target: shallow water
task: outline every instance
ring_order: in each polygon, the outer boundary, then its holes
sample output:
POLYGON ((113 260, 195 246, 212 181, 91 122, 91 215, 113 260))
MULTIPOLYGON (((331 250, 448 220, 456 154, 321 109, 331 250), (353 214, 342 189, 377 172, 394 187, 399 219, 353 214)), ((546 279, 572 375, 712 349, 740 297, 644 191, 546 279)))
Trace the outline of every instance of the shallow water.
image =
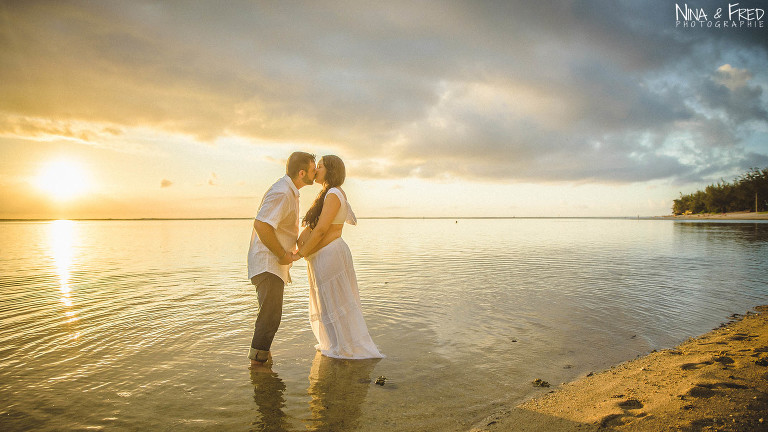
POLYGON ((256 311, 256 294, 246 279, 245 259, 251 232, 250 220, 160 221, 0 222, 0 422, 3 430, 139 429, 158 430, 371 430, 375 431, 464 430, 498 407, 547 391, 530 385, 535 377, 557 384, 658 349, 671 347, 759 304, 768 304, 768 224, 614 219, 532 219, 392 220, 364 219, 343 233, 355 259, 365 317, 373 338, 388 358, 370 361, 339 361, 316 355, 307 316, 306 268, 302 260, 291 270, 295 283, 286 287, 283 323, 273 346, 274 374, 249 374, 246 355, 256 311), (388 377, 384 387, 373 384, 378 376, 388 377))

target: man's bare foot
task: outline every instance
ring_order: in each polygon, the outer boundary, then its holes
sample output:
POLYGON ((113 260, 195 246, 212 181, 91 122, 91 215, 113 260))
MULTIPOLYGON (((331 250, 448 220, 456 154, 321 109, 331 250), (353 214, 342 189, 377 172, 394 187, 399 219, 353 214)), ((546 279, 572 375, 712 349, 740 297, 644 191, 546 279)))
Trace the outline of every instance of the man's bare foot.
POLYGON ((251 372, 262 373, 271 373, 272 369, 271 368, 272 364, 271 360, 263 362, 255 361, 250 359, 250 364, 249 368, 251 372))
MULTIPOLYGON (((267 351, 267 358, 264 360, 256 360, 250 357, 250 364, 249 369, 256 371, 271 371, 271 367, 273 363, 272 358, 271 352, 267 351)), ((261 353, 257 352, 256 358, 258 358, 259 354, 263 354, 263 350, 261 353)))
POLYGON ((271 353, 268 353, 268 358, 264 361, 259 361, 250 359, 250 365, 249 369, 253 371, 266 371, 271 372, 271 368, 273 364, 272 356, 271 353))

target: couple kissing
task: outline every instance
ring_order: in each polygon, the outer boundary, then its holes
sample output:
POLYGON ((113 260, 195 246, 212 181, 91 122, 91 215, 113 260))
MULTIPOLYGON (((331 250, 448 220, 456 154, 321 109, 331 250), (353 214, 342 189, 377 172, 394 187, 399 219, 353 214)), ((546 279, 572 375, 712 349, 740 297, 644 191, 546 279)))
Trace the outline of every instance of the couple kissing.
POLYGON ((311 327, 318 344, 314 347, 323 355, 334 358, 351 359, 384 358, 370 336, 362 314, 357 280, 349 247, 341 237, 344 224, 356 225, 357 221, 342 186, 346 177, 345 165, 339 157, 334 155, 323 156, 316 162, 315 155, 303 152, 294 152, 289 157, 286 166, 286 175, 275 182, 264 195, 254 221, 248 257, 248 277, 256 288, 259 307, 253 337, 248 355, 252 368, 269 367, 272 361, 270 349, 282 317, 283 295, 285 284, 291 282, 289 271, 293 261, 306 259, 309 283, 309 318, 311 327), (301 223, 304 228, 299 235, 299 189, 316 182, 323 187, 301 223))

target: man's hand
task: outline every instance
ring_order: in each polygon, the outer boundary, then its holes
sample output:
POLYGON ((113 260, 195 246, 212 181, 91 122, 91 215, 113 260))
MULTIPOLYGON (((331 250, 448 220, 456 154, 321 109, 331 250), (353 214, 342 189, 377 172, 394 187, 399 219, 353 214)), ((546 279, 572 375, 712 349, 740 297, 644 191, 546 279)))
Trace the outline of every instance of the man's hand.
POLYGON ((299 254, 298 249, 296 252, 295 250, 293 254, 292 255, 292 259, 294 262, 299 260, 299 259, 303 258, 303 256, 299 254))
POLYGON ((292 251, 285 250, 279 241, 276 235, 275 230, 273 227, 265 222, 254 220, 254 228, 260 240, 278 259, 278 264, 283 265, 287 265, 292 263, 292 251))
POLYGON ((280 259, 279 257, 278 263, 281 265, 286 265, 290 264, 294 261, 293 256, 294 254, 290 252, 286 251, 280 259))

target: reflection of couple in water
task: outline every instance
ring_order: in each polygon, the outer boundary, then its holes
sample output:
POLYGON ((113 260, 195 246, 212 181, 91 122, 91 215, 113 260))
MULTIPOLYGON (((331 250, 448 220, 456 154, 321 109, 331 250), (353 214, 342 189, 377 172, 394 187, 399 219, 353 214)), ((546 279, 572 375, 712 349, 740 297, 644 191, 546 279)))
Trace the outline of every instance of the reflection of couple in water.
MULTIPOLYGON (((248 256, 248 276, 257 290, 259 308, 249 355, 252 370, 263 374, 254 374, 255 398, 263 415, 272 418, 282 418, 284 384, 271 370, 272 358, 270 349, 281 320, 284 285, 291 281, 289 270, 294 261, 303 258, 307 261, 309 285, 309 317, 312 330, 317 340, 317 352, 310 375, 310 392, 313 417, 321 425, 332 424, 336 418, 349 418, 356 408, 344 404, 358 400, 352 394, 358 386, 365 395, 375 361, 384 357, 372 340, 363 317, 356 276, 349 247, 341 237, 345 222, 354 226, 357 221, 345 193, 341 188, 346 176, 344 163, 338 156, 324 155, 316 164, 314 155, 296 151, 288 158, 285 175, 271 186, 264 196, 255 219, 248 256), (316 181, 322 188, 303 220, 304 229, 299 236, 299 189, 316 181), (335 391, 337 398, 328 396, 335 391)), ((338 425, 328 430, 340 430, 338 425)), ((271 424, 279 425, 282 420, 271 424)))
MULTIPOLYGON (((310 371, 308 393, 311 398, 309 402, 311 415, 307 423, 307 429, 315 431, 348 431, 359 430, 358 420, 361 415, 361 404, 365 400, 371 381, 371 374, 379 359, 350 360, 330 358, 317 352, 310 371)), ((288 416, 284 411, 286 386, 276 373, 268 371, 261 373, 252 373, 251 377, 254 388, 254 399, 261 417, 253 424, 253 430, 264 431, 291 431, 288 416)))

